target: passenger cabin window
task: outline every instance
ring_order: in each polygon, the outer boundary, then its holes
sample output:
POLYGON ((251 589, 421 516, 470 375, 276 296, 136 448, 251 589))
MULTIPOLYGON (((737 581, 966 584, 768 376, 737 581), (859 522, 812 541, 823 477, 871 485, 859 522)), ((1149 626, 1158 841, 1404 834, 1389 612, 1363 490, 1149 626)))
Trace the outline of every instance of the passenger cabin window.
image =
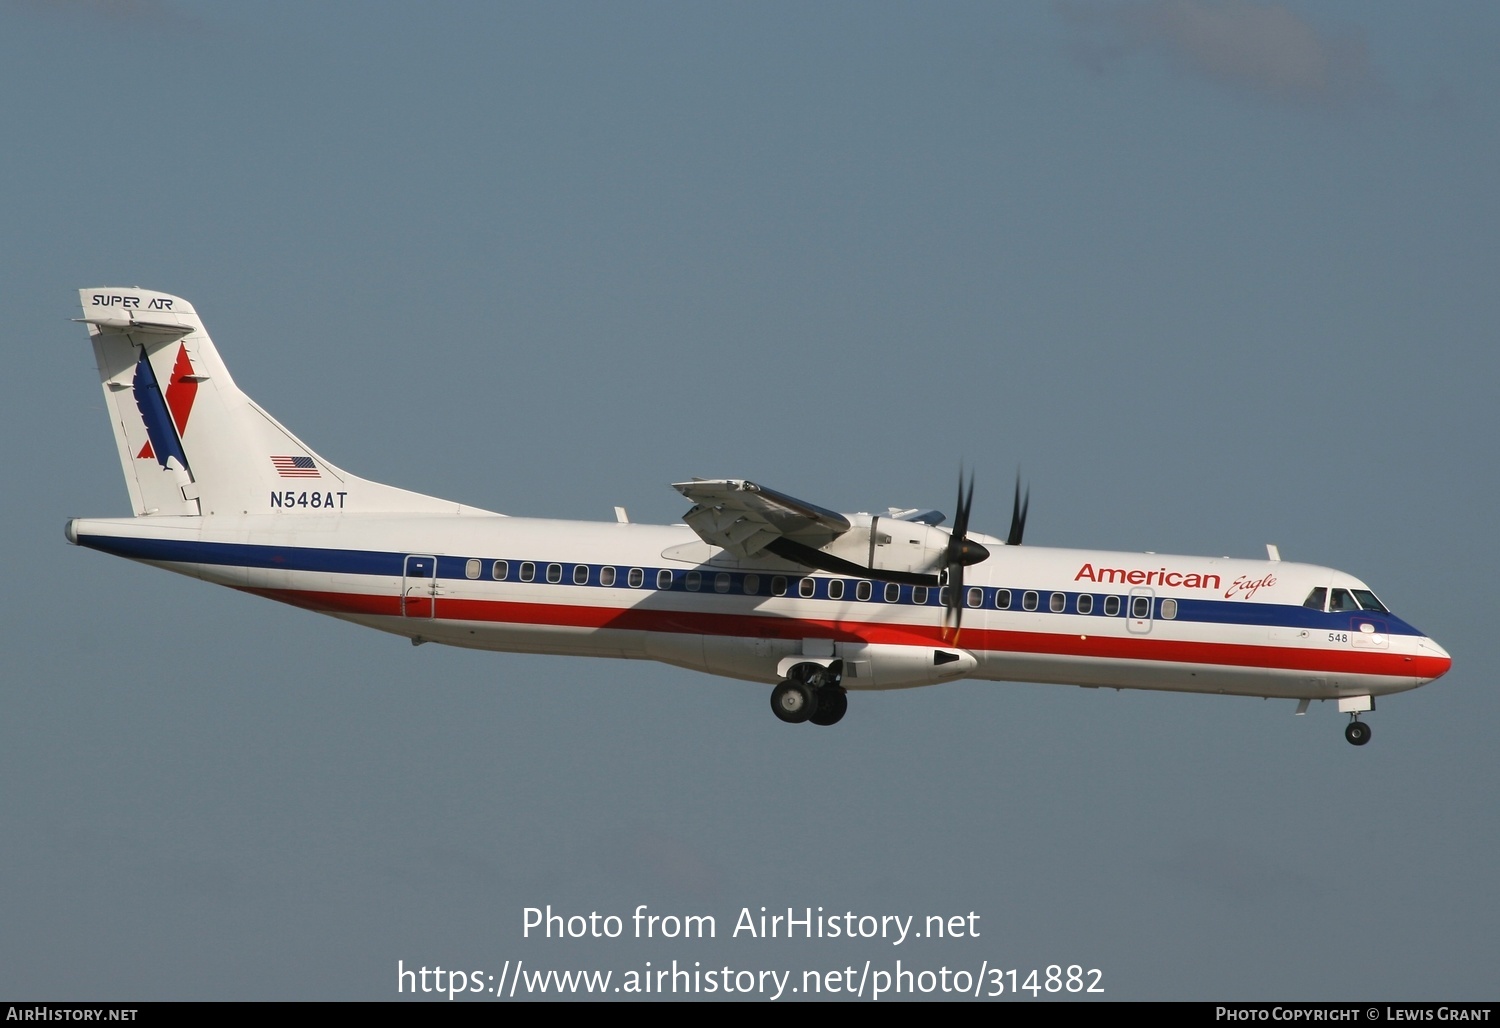
POLYGON ((727 573, 716 573, 714 584, 714 590, 718 593, 725 593, 729 592, 731 584, 731 576, 727 573))
POLYGON ((749 574, 744 577, 743 584, 743 590, 746 595, 757 595, 759 592, 759 576, 754 574, 749 574))
POLYGON ((829 580, 828 587, 828 598, 834 600, 842 599, 844 594, 844 581, 837 579, 829 580))
POLYGON ((1077 612, 1084 615, 1091 614, 1093 609, 1094 597, 1090 594, 1080 594, 1077 599, 1077 612))
POLYGON ((1119 615, 1121 608, 1120 596, 1111 596, 1105 597, 1104 608, 1104 612, 1106 616, 1114 617, 1119 615))
POLYGON ((785 576, 774 576, 772 580, 771 587, 772 595, 778 597, 787 595, 788 581, 785 576))
POLYGON ((478 579, 482 569, 482 563, 478 558, 473 558, 466 561, 465 574, 468 579, 478 579))
POLYGON ((1160 617, 1167 620, 1171 620, 1177 618, 1178 604, 1177 600, 1170 598, 1166 598, 1161 601, 1159 611, 1160 617))
POLYGON ((1049 609, 1055 613, 1061 613, 1065 611, 1066 607, 1066 594, 1059 592, 1055 592, 1051 594, 1049 601, 1049 609))
POLYGON ((1010 590, 1006 589, 1002 589, 996 591, 995 604, 996 609, 1009 609, 1012 602, 1012 595, 1010 590))
POLYGON ((600 585, 607 587, 611 587, 615 585, 616 579, 616 568, 612 566, 605 566, 600 569, 600 585))
POLYGON ((644 582, 644 574, 643 569, 637 568, 631 568, 628 573, 627 578, 627 583, 630 588, 641 588, 644 582))
POLYGON ((560 583, 562 576, 562 569, 560 564, 552 563, 547 566, 546 573, 546 578, 548 583, 555 584, 560 583))
POLYGON ((912 597, 913 603, 920 605, 925 605, 928 601, 929 588, 925 586, 914 586, 912 592, 912 597))
POLYGON ((673 579, 672 572, 666 569, 658 570, 656 581, 658 590, 670 590, 673 583, 673 579))
POLYGON ((701 588, 702 578, 701 573, 697 571, 689 571, 686 576, 686 589, 689 591, 697 591, 701 588))
POLYGON ((1027 611, 1034 611, 1037 609, 1039 600, 1038 593, 1034 591, 1027 591, 1023 593, 1022 602, 1023 609, 1027 611))
POLYGON ((535 564, 530 561, 521 563, 520 570, 520 580, 527 583, 534 581, 535 575, 535 564))
POLYGON ((895 583, 886 583, 884 590, 884 598, 886 603, 897 603, 900 599, 900 586, 895 583))
POLYGON ((946 608, 950 606, 951 591, 949 586, 942 586, 939 590, 938 604, 946 608))
POLYGON ((589 582, 590 570, 587 565, 579 564, 574 567, 572 578, 574 584, 581 585, 585 585, 589 582))
POLYGON ((1320 611, 1324 610, 1326 606, 1327 596, 1327 591, 1326 587, 1317 587, 1312 590, 1303 604, 1304 607, 1320 611))
POLYGON ((859 581, 856 586, 856 599, 860 601, 870 601, 872 594, 872 584, 868 581, 859 581))
POLYGON ((501 560, 493 561, 492 568, 492 579, 499 581, 503 581, 508 577, 509 571, 509 565, 507 561, 501 560))
POLYGON ((1149 597, 1145 596, 1137 596, 1132 598, 1131 611, 1131 617, 1137 619, 1149 619, 1151 612, 1151 601, 1149 597))
POLYGON ((1336 612, 1357 611, 1359 607, 1352 594, 1347 589, 1333 589, 1331 596, 1329 611, 1336 612))
POLYGON ((971 587, 967 593, 967 606, 971 608, 982 607, 984 599, 983 589, 978 587, 971 587))
POLYGON ((810 598, 815 595, 816 587, 816 583, 814 579, 810 577, 805 577, 800 580, 798 589, 799 595, 804 598, 810 598))

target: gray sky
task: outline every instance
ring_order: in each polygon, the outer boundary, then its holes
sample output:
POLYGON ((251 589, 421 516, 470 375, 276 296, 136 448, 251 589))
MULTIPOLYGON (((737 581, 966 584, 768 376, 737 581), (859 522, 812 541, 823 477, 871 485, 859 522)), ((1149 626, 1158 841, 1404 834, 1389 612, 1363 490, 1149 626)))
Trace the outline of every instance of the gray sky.
POLYGON ((625 971, 668 962, 740 969, 1099 967, 1111 999, 1493 999, 1496 991, 1495 633, 1472 609, 1495 571, 1493 462, 1500 233, 1500 12, 1485 4, 1225 3, 412 5, 13 1, 0 6, 0 258, 11 364, 3 418, 11 484, 0 496, 17 583, 4 595, 6 670, 0 721, 0 997, 393 999, 398 962, 497 973, 504 962, 625 971), (1018 465, 1033 486, 1029 544, 1283 556, 1353 572, 1456 657, 1447 679, 1379 704, 1371 746, 1354 750, 1327 704, 1294 719, 1292 703, 980 682, 853 699, 836 730, 791 729, 770 716, 765 688, 654 665, 427 648, 65 545, 63 519, 129 513, 75 289, 136 284, 189 298, 243 387, 324 455, 361 475, 518 515, 675 522, 686 505, 667 485, 688 476, 749 477, 836 510, 951 505, 959 462, 978 471, 975 527, 1003 534, 1018 465), (735 916, 761 907, 908 915, 979 913, 979 939, 890 943, 729 939, 735 916), (524 907, 625 915, 639 905, 718 918, 714 942, 525 940, 524 907))

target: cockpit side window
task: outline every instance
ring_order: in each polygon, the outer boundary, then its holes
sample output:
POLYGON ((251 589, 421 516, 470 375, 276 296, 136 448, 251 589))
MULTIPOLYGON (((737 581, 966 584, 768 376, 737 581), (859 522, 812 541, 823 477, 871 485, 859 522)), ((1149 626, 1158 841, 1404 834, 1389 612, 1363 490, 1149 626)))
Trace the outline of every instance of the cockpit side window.
POLYGON ((1357 611, 1359 607, 1351 593, 1345 589, 1333 589, 1329 611, 1336 612, 1357 611))
POLYGON ((1351 590, 1362 610, 1385 614, 1389 613, 1388 609, 1379 601, 1371 591, 1362 589, 1351 590))
POLYGON ((1327 597, 1327 589, 1324 587, 1313 588, 1302 606, 1320 611, 1325 609, 1327 597))

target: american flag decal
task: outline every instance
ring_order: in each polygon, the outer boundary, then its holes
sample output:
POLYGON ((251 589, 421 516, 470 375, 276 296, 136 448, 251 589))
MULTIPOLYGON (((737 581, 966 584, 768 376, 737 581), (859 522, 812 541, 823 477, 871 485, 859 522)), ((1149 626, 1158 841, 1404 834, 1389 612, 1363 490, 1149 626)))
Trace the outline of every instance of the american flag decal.
POLYGON ((321 478, 320 473, 313 459, 307 456, 271 456, 270 459, 279 476, 285 478, 321 478))

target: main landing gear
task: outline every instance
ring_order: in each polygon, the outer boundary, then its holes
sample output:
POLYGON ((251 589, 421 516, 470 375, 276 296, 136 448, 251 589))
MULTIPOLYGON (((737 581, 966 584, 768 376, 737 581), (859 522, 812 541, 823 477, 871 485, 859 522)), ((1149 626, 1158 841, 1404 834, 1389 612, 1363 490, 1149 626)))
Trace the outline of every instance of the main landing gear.
POLYGON ((810 722, 816 725, 831 726, 843 718, 848 706, 847 692, 841 685, 841 662, 836 661, 829 667, 809 662, 794 665, 790 670, 789 677, 778 684, 771 692, 771 707, 777 718, 788 723, 810 722))
POLYGON ((1344 732, 1346 739, 1350 744, 1357 746, 1364 746, 1371 739, 1371 727, 1358 720, 1358 714, 1351 714, 1351 720, 1344 732))

